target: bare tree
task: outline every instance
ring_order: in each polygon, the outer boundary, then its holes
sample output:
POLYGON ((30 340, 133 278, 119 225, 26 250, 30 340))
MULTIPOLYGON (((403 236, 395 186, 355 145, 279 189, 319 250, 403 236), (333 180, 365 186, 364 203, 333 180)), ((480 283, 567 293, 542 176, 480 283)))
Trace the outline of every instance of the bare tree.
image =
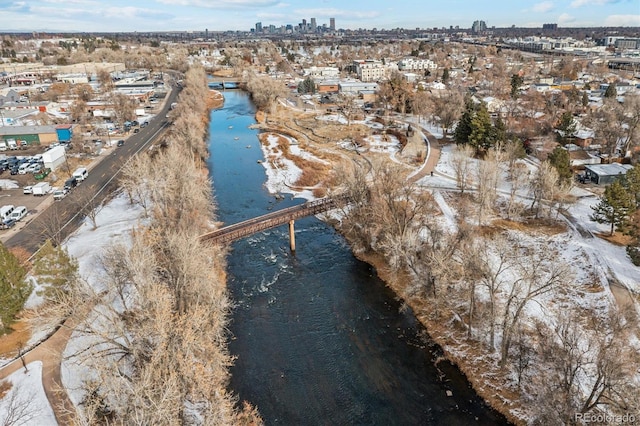
POLYGON ((457 145, 454 150, 451 160, 451 164, 454 170, 456 180, 456 184, 462 195, 470 187, 473 175, 473 157, 475 150, 470 145, 466 144, 464 145, 457 145))
POLYGON ((0 407, 4 416, 0 420, 1 426, 13 426, 31 424, 41 413, 41 409, 34 407, 33 403, 36 399, 36 395, 34 391, 25 389, 18 385, 13 385, 8 395, 3 398, 0 402, 0 407))
POLYGON ((247 89, 251 94, 254 102, 258 108, 267 112, 271 112, 275 106, 276 99, 286 97, 286 88, 283 82, 275 80, 269 77, 260 77, 252 75, 247 82, 247 89))
POLYGON ((146 217, 149 213, 148 176, 151 174, 152 161, 149 155, 145 153, 139 153, 125 163, 121 171, 120 185, 127 195, 131 204, 136 203, 143 207, 146 217))
POLYGON ((500 366, 506 363, 513 335, 521 319, 523 311, 527 304, 536 301, 540 297, 554 290, 559 285, 569 279, 571 274, 568 266, 555 257, 555 252, 550 246, 534 251, 530 249, 519 250, 520 261, 516 268, 518 279, 511 283, 506 296, 505 305, 503 310, 501 328, 502 333, 500 366))
POLYGON ((557 170, 545 159, 540 165, 534 178, 530 184, 530 189, 532 197, 531 209, 535 209, 535 217, 538 218, 543 211, 543 203, 548 205, 548 213, 550 213, 553 206, 551 203, 554 199, 559 187, 560 180, 557 170))
POLYGON ((456 90, 446 90, 432 97, 433 112, 442 129, 445 139, 449 130, 460 117, 464 106, 464 99, 461 93, 456 90))
POLYGON ((593 129, 598 140, 602 142, 604 153, 610 157, 613 157, 628 145, 626 138, 630 129, 626 122, 628 120, 625 114, 625 108, 615 99, 609 99, 605 98, 602 106, 595 111, 584 121, 593 129))
POLYGON ((113 89, 114 85, 110 72, 103 68, 97 69, 97 78, 101 86, 104 93, 108 93, 113 89))
POLYGON ((97 216, 104 206, 99 197, 100 194, 95 192, 95 188, 82 185, 76 189, 74 199, 74 204, 79 211, 91 221, 93 229, 97 229, 97 216))
POLYGON ((507 202, 506 211, 507 219, 513 219, 519 216, 524 211, 525 207, 523 203, 518 200, 518 191, 526 187, 530 177, 530 173, 527 166, 521 162, 513 162, 511 166, 509 167, 508 176, 510 182, 509 195, 507 202))
POLYGON ((491 148, 487 153, 483 161, 478 161, 476 172, 476 180, 477 190, 476 199, 478 206, 477 214, 478 220, 478 225, 482 224, 486 212, 492 210, 495 205, 497 199, 498 193, 497 193, 500 180, 500 166, 502 154, 498 149, 491 148))
POLYGON ((52 242, 54 246, 59 246, 64 238, 62 230, 66 223, 61 206, 57 205, 53 205, 41 213, 34 221, 34 231, 37 235, 42 236, 52 242))
POLYGON ((114 111, 115 116, 115 120, 118 125, 122 127, 126 121, 130 121, 135 119, 135 101, 126 95, 121 93, 112 93, 110 97, 111 105, 114 111))
POLYGON ((484 239, 482 246, 477 252, 475 259, 481 278, 481 284, 487 288, 489 299, 489 345, 492 352, 495 348, 495 329, 498 312, 499 294, 507 281, 507 274, 514 266, 517 261, 513 256, 513 242, 511 242, 505 237, 501 235, 497 235, 489 239, 484 239))
POLYGON ((637 385, 627 378, 634 373, 633 365, 637 365, 638 355, 628 344, 630 325, 623 321, 619 312, 613 308, 604 320, 591 313, 572 311, 558 319, 550 328, 538 323, 538 336, 542 362, 541 374, 536 381, 536 386, 543 390, 537 400, 541 412, 538 417, 543 421, 574 423, 576 413, 584 414, 603 406, 611 413, 620 413, 629 412, 630 407, 637 402, 637 385))

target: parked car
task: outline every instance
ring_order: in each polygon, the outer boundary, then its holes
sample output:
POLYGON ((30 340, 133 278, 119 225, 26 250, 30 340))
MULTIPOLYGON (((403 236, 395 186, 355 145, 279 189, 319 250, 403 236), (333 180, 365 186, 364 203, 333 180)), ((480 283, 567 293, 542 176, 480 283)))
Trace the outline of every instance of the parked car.
POLYGON ((123 140, 118 140, 117 142, 117 146, 120 147, 124 145, 125 143, 125 141, 123 140))
POLYGON ((141 123, 140 127, 143 128, 147 126, 149 124, 147 123, 149 122, 145 121, 141 123))
POLYGON ((73 176, 71 177, 65 181, 63 189, 70 191, 77 186, 78 180, 76 179, 77 178, 73 176))
POLYGON ((9 229, 15 226, 15 220, 8 218, 10 219, 6 219, 1 222, 0 227, 2 229, 9 229))
POLYGON ((27 206, 17 206, 10 215, 9 219, 11 219, 15 221, 19 221, 27 215, 28 211, 26 207, 27 206))
POLYGON ((28 172, 29 167, 31 166, 30 163, 26 162, 23 162, 18 168, 18 174, 22 175, 23 174, 27 174, 28 172))
POLYGON ((53 188, 53 196, 54 200, 60 200, 66 196, 68 193, 70 191, 65 188, 62 189, 58 188, 53 188))
POLYGON ((30 163, 30 164, 26 169, 27 173, 38 173, 40 172, 42 168, 40 164, 38 163, 30 163))
POLYGON ((33 192, 33 186, 30 185, 28 186, 23 187, 23 194, 32 194, 33 192))
POLYGON ((76 178, 78 182, 84 181, 87 177, 88 175, 88 170, 84 167, 80 167, 73 172, 72 176, 76 178))

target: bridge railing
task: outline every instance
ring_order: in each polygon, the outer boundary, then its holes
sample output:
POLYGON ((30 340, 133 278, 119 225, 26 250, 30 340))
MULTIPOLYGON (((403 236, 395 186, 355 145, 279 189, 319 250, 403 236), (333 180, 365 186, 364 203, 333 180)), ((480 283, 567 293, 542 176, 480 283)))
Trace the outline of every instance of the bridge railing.
POLYGON ((201 241, 207 241, 221 243, 228 243, 255 233, 259 232, 285 224, 290 221, 314 215, 328 211, 338 207, 339 203, 345 201, 347 197, 341 196, 319 199, 273 212, 220 228, 214 231, 204 234, 199 237, 201 241))

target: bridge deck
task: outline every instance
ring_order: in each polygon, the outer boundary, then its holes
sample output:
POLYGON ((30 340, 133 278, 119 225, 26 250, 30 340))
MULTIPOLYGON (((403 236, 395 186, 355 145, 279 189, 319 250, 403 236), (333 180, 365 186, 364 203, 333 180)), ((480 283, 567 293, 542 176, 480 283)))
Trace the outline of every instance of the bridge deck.
POLYGON ((221 244, 229 243, 256 233, 282 225, 294 220, 328 211, 337 207, 339 201, 344 199, 340 197, 336 198, 325 198, 308 202, 273 212, 234 224, 226 226, 200 236, 200 240, 210 242, 221 244))

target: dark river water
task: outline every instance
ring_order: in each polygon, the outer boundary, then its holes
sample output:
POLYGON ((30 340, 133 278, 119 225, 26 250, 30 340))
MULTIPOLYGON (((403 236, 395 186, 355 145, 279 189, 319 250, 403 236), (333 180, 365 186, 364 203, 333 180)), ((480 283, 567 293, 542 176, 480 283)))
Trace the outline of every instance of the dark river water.
MULTIPOLYGON (((372 267, 356 259, 341 236, 323 222, 313 217, 296 222, 296 255, 288 250, 288 226, 261 233, 235 243, 228 259, 229 288, 236 306, 232 314, 230 351, 237 358, 232 369, 231 389, 239 398, 256 405, 267 425, 435 425, 506 424, 505 420, 491 409, 475 394, 459 371, 447 362, 433 363, 440 351, 430 341, 423 328, 379 278, 372 267), (447 389, 454 395, 448 398, 447 389)), ((248 128, 254 121, 254 107, 245 92, 226 91, 225 107, 211 113, 209 164, 221 221, 230 224, 305 201, 287 196, 280 202, 265 190, 266 171, 257 161, 263 159, 256 132, 248 128)))

